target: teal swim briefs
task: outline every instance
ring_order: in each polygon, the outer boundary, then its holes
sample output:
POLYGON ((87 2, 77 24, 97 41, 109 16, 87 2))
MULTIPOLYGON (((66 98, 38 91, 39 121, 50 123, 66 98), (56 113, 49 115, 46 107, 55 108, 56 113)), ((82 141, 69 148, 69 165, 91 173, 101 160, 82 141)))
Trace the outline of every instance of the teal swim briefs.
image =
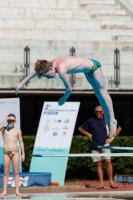
POLYGON ((95 60, 91 59, 93 63, 93 66, 91 70, 89 70, 91 71, 87 73, 91 79, 93 74, 99 67, 100 69, 101 65, 97 60, 95 60))

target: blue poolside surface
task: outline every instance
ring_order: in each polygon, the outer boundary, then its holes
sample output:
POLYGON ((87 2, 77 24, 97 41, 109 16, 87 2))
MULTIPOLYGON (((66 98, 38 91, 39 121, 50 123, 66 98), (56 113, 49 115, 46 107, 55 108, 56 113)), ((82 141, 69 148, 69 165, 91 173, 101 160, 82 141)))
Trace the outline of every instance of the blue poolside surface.
POLYGON ((0 199, 13 200, 18 199, 16 200, 23 199, 28 199, 45 200, 78 200, 133 200, 133 192, 125 192, 127 193, 121 192, 110 192, 106 193, 96 192, 95 194, 93 193, 90 194, 90 191, 89 193, 85 192, 87 193, 54 193, 36 194, 23 194, 22 196, 18 197, 17 197, 14 195, 7 195, 7 197, 0 197, 0 199))

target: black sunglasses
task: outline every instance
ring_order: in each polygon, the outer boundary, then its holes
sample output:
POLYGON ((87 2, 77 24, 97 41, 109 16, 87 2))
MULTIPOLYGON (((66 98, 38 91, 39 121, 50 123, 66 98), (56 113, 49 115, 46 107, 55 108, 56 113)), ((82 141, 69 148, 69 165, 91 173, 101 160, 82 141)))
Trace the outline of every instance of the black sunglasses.
POLYGON ((8 120, 9 123, 15 122, 15 120, 8 120))
POLYGON ((95 111, 95 113, 102 113, 102 111, 95 111))

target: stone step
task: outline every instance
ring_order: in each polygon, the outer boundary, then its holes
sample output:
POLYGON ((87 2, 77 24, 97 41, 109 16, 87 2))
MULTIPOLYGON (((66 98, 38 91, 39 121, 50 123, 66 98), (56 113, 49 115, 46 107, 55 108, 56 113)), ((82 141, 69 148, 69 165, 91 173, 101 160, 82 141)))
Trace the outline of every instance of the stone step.
MULTIPOLYGON (((132 59, 133 43, 128 42, 128 43, 110 43, 93 43, 89 42, 85 44, 85 42, 81 43, 79 43, 75 46, 73 45, 76 49, 76 55, 79 57, 91 58, 99 60, 102 64, 102 65, 107 64, 113 64, 114 62, 114 50, 116 47, 120 50, 120 54, 122 54, 122 56, 121 61, 124 57, 123 63, 132 63, 132 59)), ((69 54, 71 42, 66 44, 66 45, 60 42, 56 42, 53 46, 49 45, 49 43, 45 43, 42 45, 37 45, 32 43, 29 47, 30 47, 30 56, 32 70, 34 68, 34 64, 37 59, 44 59, 51 60, 56 57, 68 56, 69 54)), ((15 71, 15 66, 17 66, 19 72, 21 69, 21 65, 23 65, 24 56, 24 52, 23 48, 26 46, 8 45, 4 45, 0 42, 1 49, 0 52, 0 63, 4 62, 10 64, 9 67, 13 62, 13 67, 10 68, 15 71), (7 58, 7 54, 8 56, 8 61, 7 58)), ((4 69, 6 68, 5 66, 4 69)))
POLYGON ((39 1, 33 0, 25 0, 21 1, 15 0, 9 1, 11 0, 3 0, 5 1, 0 1, 0 8, 4 7, 19 8, 32 8, 30 9, 35 8, 50 8, 50 9, 54 8, 63 9, 72 8, 74 9, 79 7, 79 2, 76 0, 49 0, 51 1, 45 0, 37 0, 39 1))
MULTIPOLYGON (((123 46, 123 51, 129 52, 133 52, 133 45, 129 46, 131 45, 127 45, 123 46)), ((128 43, 130 43, 133 41, 129 42, 129 40, 128 43)), ((123 43, 127 43, 127 42, 125 42, 123 43)), ((119 40, 118 42, 120 42, 119 40)), ((122 41, 121 40, 121 42, 122 42, 122 41)))
POLYGON ((89 12, 91 16, 92 15, 120 15, 125 16, 126 14, 126 13, 124 9, 118 10, 113 10, 115 9, 111 10, 93 10, 89 12))
POLYGON ((100 28, 105 29, 111 29, 111 28, 115 30, 115 26, 117 31, 117 29, 121 29, 123 32, 123 29, 133 29, 133 20, 131 21, 123 22, 119 21, 113 22, 115 21, 109 21, 111 22, 106 21, 100 22, 100 20, 89 20, 89 22, 88 24, 88 20, 74 20, 70 21, 70 19, 66 20, 58 20, 52 19, 46 20, 48 19, 42 20, 38 19, 38 20, 24 19, 0 19, 0 28, 3 29, 13 29, 15 28, 17 33, 17 29, 27 29, 27 26, 29 30, 32 29, 39 31, 46 29, 51 30, 49 29, 56 30, 54 29, 69 30, 74 30, 72 29, 79 30, 100 30, 100 28), (80 26, 79 28, 79 24, 80 22, 80 26))
MULTIPOLYGON (((10 75, 23 76, 25 73, 24 64, 22 60, 18 59, 15 61, 13 62, 12 60, 11 62, 8 60, 2 59, 4 60, 0 61, 0 66, 1 64, 0 69, 0 73, 1 77, 3 75, 10 75)), ((35 68, 32 68, 32 72, 33 70, 35 68)))
POLYGON ((133 29, 128 29, 130 30, 126 29, 122 30, 120 29, 116 30, 118 29, 111 29, 113 30, 108 29, 110 30, 106 29, 103 31, 108 35, 109 34, 110 35, 111 33, 112 37, 118 36, 116 35, 120 35, 123 36, 128 35, 132 36, 133 34, 133 29))
POLYGON ((42 43, 42 41, 40 40, 26 40, 28 41, 23 40, 19 41, 20 40, 7 40, 1 39, 0 42, 0 49, 21 49, 22 52, 23 50, 23 48, 28 45, 32 50, 37 49, 44 50, 49 49, 47 50, 55 49, 53 50, 62 49, 69 49, 73 46, 78 50, 84 51, 84 50, 88 49, 88 51, 98 51, 101 49, 105 49, 109 50, 110 49, 114 49, 117 47, 121 49, 125 49, 125 51, 129 51, 128 46, 129 48, 133 46, 133 42, 129 42, 117 41, 119 42, 111 41, 107 42, 101 41, 94 42, 90 41, 91 42, 87 41, 80 42, 82 41, 76 41, 76 42, 68 40, 64 41, 55 41, 47 40, 42 43))
POLYGON ((79 3, 82 4, 103 4, 101 5, 110 4, 108 5, 113 4, 114 5, 115 4, 115 0, 80 0, 79 3))
MULTIPOLYGON (((11 48, 11 51, 17 49, 17 51, 23 52, 24 47, 29 46, 31 51, 38 50, 38 52, 41 51, 46 50, 51 51, 52 49, 56 51, 62 49, 63 49, 69 52, 69 50, 72 46, 77 49, 76 50, 76 51, 91 52, 95 51, 99 52, 100 50, 104 51, 104 50, 108 52, 111 49, 119 48, 121 50, 128 51, 132 50, 133 45, 133 41, 131 42, 117 41, 119 42, 113 41, 106 41, 106 42, 99 40, 101 41, 87 41, 87 40, 82 42, 78 40, 75 42, 76 41, 67 40, 63 41, 59 40, 60 41, 50 40, 46 40, 42 42, 42 40, 17 40, 1 39, 0 42, 0 50, 7 49, 5 50, 10 50, 11 48)), ((126 34, 125 30, 124 32, 123 30, 123 34, 126 34)), ((129 34, 130 32, 131 31, 126 32, 129 34)), ((116 34, 116 32, 113 33, 116 34)), ((119 34, 119 31, 118 32, 119 34)), ((131 33, 132 35, 132 32, 131 33)))
POLYGON ((4 19, 8 18, 9 19, 15 19, 13 18, 17 19, 15 20, 20 19, 24 20, 29 19, 35 20, 42 19, 76 19, 88 19, 89 15, 87 11, 86 10, 78 9, 72 9, 74 8, 66 9, 53 9, 33 8, 8 8, 8 9, 4 7, 5 8, 0 8, 0 18, 4 18, 4 19))
POLYGON ((129 28, 131 30, 133 30, 133 20, 127 21, 128 22, 124 21, 116 20, 115 22, 111 20, 112 21, 103 21, 92 19, 88 21, 89 20, 84 20, 72 19, 74 20, 67 19, 63 20, 59 19, 41 19, 43 20, 38 19, 34 20, 30 19, 0 19, 0 29, 13 29, 15 28, 17 33, 17 29, 27 29, 28 26, 29 32, 31 28, 32 29, 35 31, 43 31, 43 33, 46 29, 51 30, 51 29, 54 30, 74 30, 72 29, 79 30, 99 30, 102 28, 103 30, 107 29, 106 30, 114 29, 112 30, 120 30, 122 31, 127 29, 128 32, 129 28), (80 27, 79 25, 80 22, 80 27))
POLYGON ((106 24, 111 25, 115 25, 113 24, 119 25, 123 25, 127 24, 128 25, 132 25, 133 23, 133 19, 129 20, 130 21, 122 20, 124 21, 118 20, 112 21, 114 20, 110 21, 112 20, 106 20, 106 19, 100 23, 103 25, 108 25, 106 24))
POLYGON ((132 83, 133 85, 133 78, 131 76, 125 77, 127 76, 122 76, 120 80, 121 82, 121 84, 126 85, 130 83, 132 83))
POLYGON ((90 15, 91 20, 92 19, 105 20, 106 19, 107 20, 111 20, 111 21, 115 20, 119 20, 123 21, 127 20, 127 21, 132 19, 131 16, 127 15, 115 15, 111 14, 113 15, 109 14, 108 15, 100 14, 94 15, 96 14, 92 15, 90 15))
POLYGON ((62 41, 66 40, 77 41, 77 40, 84 41, 111 41, 112 39, 111 33, 107 35, 105 32, 97 31, 91 31, 73 30, 68 30, 64 31, 56 30, 55 31, 51 30, 36 30, 36 28, 33 32, 33 30, 29 30, 23 29, 25 30, 19 29, 0 29, 0 39, 5 39, 20 40, 39 40, 46 41, 44 40, 58 41, 58 40, 62 41))
MULTIPOLYGON (((4 76, 3 75, 20 77, 25 76, 26 72, 24 67, 24 63, 19 63, 21 64, 17 63, 13 62, 15 63, 8 63, 10 62, 6 63, 1 63, 0 61, 0 63, 2 66, 0 68, 0 76, 4 76)), ((30 71, 34 71, 34 67, 35 63, 30 63, 30 71)))
POLYGON ((119 30, 125 31, 124 30, 126 31, 133 30, 133 20, 128 21, 124 20, 123 21, 117 20, 113 21, 109 20, 111 21, 103 21, 101 24, 101 28, 104 29, 109 29, 107 30, 111 29, 111 31, 116 30, 120 31, 119 30))
POLYGON ((130 16, 131 14, 133 18, 133 1, 131 0, 125 0, 127 1, 123 0, 119 0, 118 2, 122 5, 121 6, 125 8, 128 14, 129 12, 130 16))
POLYGON ((15 92, 15 88, 18 82, 19 84, 20 80, 20 77, 12 76, 2 75, 4 76, 0 76, 0 88, 14 88, 14 92, 15 92))
MULTIPOLYGON (((121 75, 124 76, 132 76, 133 73, 133 65, 128 64, 122 65, 122 63, 120 67, 121 73, 121 75)), ((133 78, 133 77, 132 77, 132 78, 133 78)))
POLYGON ((101 26, 102 30, 106 30, 104 29, 109 30, 122 30, 120 31, 125 30, 133 30, 133 26, 132 21, 130 25, 126 24, 125 25, 111 24, 107 25, 109 24, 105 25, 103 25, 101 26))
POLYGON ((126 36, 122 35, 116 35, 118 36, 114 36, 113 35, 112 40, 122 41, 126 41, 130 42, 131 41, 132 43, 133 39, 133 35, 124 35, 126 36))
MULTIPOLYGON (((108 53, 106 54, 104 53, 99 55, 96 51, 95 53, 89 55, 89 57, 97 60, 101 63, 102 66, 105 71, 109 71, 108 70, 106 67, 107 64, 107 66, 110 65, 114 65, 114 53, 112 50, 112 54, 108 53)), ((123 66, 127 65, 131 66, 132 65, 133 67, 133 58, 132 60, 133 56, 133 53, 132 52, 128 53, 130 52, 124 52, 120 51, 120 59, 121 65, 125 65, 123 66)))
MULTIPOLYGON (((102 54, 109 53, 109 54, 114 51, 114 49, 118 48, 119 50, 130 53, 130 50, 132 53, 133 47, 133 42, 122 42, 116 41, 112 42, 79 42, 81 41, 76 42, 66 41, 67 42, 57 41, 53 41, 53 43, 50 43, 50 41, 45 41, 43 44, 42 41, 28 41, 26 44, 25 41, 21 41, 21 43, 17 41, 7 40, 9 41, 0 41, 0 55, 5 55, 5 57, 8 51, 8 54, 14 54, 14 56, 19 57, 17 56, 22 54, 23 57, 24 48, 27 44, 29 48, 30 46, 31 55, 34 54, 40 55, 44 55, 44 53, 48 52, 47 54, 54 52, 58 52, 57 53, 61 51, 63 55, 69 55, 69 51, 72 46, 76 49, 76 53, 80 55, 83 51, 83 54, 91 54, 95 53, 102 54)), ((23 60, 23 58, 22 57, 18 58, 23 60)), ((0 57, 1 60, 3 58, 1 57, 0 57)))
MULTIPOLYGON (((55 9, 50 10, 47 8, 48 9, 43 9, 41 6, 41 9, 34 8, 33 9, 29 8, 13 7, 7 9, 7 8, 4 7, 0 9, 0 17, 8 18, 12 17, 11 18, 42 18, 72 18, 70 17, 77 18, 83 16, 87 17, 87 14, 84 14, 87 12, 80 10, 73 10, 73 8, 68 8, 71 10, 58 10, 60 9, 55 10, 55 9), (41 13, 40 11, 41 10, 41 13)), ((120 10, 117 11, 116 9, 116 12, 123 12, 121 13, 125 12, 120 10)), ((106 6, 105 4, 104 6, 106 6)))
POLYGON ((88 11, 93 10, 91 11, 96 10, 102 10, 100 11, 109 10, 117 10, 121 9, 120 5, 119 4, 113 5, 115 4, 109 5, 111 4, 103 4, 101 7, 101 4, 91 4, 91 5, 88 3, 89 4, 85 3, 87 4, 82 4, 79 6, 83 9, 87 10, 88 11))
POLYGON ((45 30, 65 30, 69 31, 67 30, 100 30, 101 28, 101 23, 100 21, 96 21, 90 20, 88 23, 88 20, 83 19, 85 20, 72 19, 74 20, 68 19, 63 20, 61 19, 38 19, 34 20, 30 19, 7 19, 1 18, 0 21, 0 29, 16 29, 16 33, 17 31, 17 29, 24 29, 31 30, 36 31, 34 30, 41 31, 42 29, 43 33, 45 30), (80 22, 80 27, 79 25, 80 22))
MULTIPOLYGON (((2 54, 3 58, 3 60, 0 60, 2 67, 0 67, 1 70, 7 71, 7 70, 14 73, 23 73, 23 64, 24 57, 23 60, 18 57, 13 56, 12 54, 9 56, 8 56, 8 61, 6 60, 6 56, 2 54)), ((92 58, 98 60, 103 66, 111 64, 115 63, 114 62, 114 55, 112 50, 112 55, 108 54, 106 54, 106 59, 104 56, 104 52, 99 57, 95 52, 86 54, 83 52, 77 52, 77 57, 90 58, 92 58), (84 53, 84 57, 83 55, 84 53)), ((62 54, 59 52, 52 52, 54 51, 49 52, 50 55, 49 56, 47 51, 46 52, 44 51, 45 56, 41 54, 34 54, 32 53, 30 57, 30 64, 32 71, 34 68, 34 63, 35 63, 37 59, 42 59, 51 60, 57 57, 68 56, 69 56, 68 52, 67 51, 62 53, 62 54)), ((132 55, 128 55, 127 58, 128 59, 127 63, 132 63, 132 59, 131 61, 132 55)), ((9 55, 9 52, 7 52, 7 56, 8 54, 9 55)))

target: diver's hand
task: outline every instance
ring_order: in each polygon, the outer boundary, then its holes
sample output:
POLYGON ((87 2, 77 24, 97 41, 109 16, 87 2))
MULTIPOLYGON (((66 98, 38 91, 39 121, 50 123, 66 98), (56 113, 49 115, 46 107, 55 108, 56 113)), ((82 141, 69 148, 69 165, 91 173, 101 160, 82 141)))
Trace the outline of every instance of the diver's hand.
POLYGON ((61 106, 67 101, 62 97, 61 97, 58 102, 58 105, 61 106))
POLYGON ((17 94, 19 90, 23 89, 24 85, 25 84, 20 83, 16 86, 15 90, 16 94, 17 94))

